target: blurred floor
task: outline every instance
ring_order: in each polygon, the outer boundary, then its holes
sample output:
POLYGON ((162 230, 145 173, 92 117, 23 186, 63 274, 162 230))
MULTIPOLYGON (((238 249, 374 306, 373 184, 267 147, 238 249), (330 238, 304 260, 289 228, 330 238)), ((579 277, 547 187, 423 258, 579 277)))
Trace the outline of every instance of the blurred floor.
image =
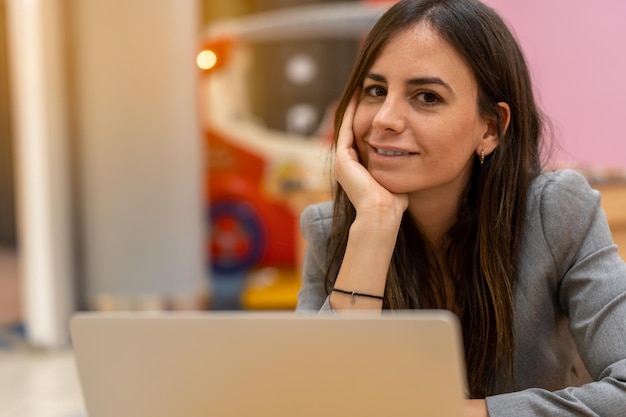
POLYGON ((70 349, 56 350, 35 349, 24 341, 21 323, 21 304, 18 261, 15 251, 0 248, 0 416, 5 417, 86 417, 79 384, 73 357, 70 349))
POLYGON ((4 417, 86 417, 79 384, 73 357, 70 350, 44 351, 16 347, 18 348, 0 350, 0 414, 4 417))

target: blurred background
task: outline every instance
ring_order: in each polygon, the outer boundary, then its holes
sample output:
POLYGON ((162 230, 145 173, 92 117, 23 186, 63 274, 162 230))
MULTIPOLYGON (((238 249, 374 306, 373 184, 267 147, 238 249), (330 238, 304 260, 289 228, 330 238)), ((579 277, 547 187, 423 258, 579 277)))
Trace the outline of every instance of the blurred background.
MULTIPOLYGON (((300 264, 304 246, 298 228, 298 215, 306 205, 329 198, 328 148, 334 103, 340 94, 363 36, 389 3, 379 1, 247 0, 0 0, 0 401, 11 416, 82 416, 82 403, 69 347, 68 320, 75 311, 294 309, 300 281, 300 264)), ((622 256, 626 258, 626 143, 621 136, 620 122, 626 118, 626 59, 624 55, 626 3, 619 0, 525 0, 485 0, 508 20, 526 52, 541 106, 551 119, 556 142, 550 165, 578 169, 602 194, 604 207, 622 256)))
MULTIPOLYGON (((1 0, 0 5, 0 325, 37 346, 53 347, 68 345, 67 320, 75 310, 294 309, 303 245, 298 228, 298 215, 306 205, 329 198, 328 148, 334 102, 340 95, 361 40, 388 2, 375 1, 255 0, 219 1, 205 0, 1 0)), ((620 17, 626 14, 626 5, 619 1, 528 1, 486 0, 509 21, 528 56, 540 103, 552 121, 557 142, 552 164, 577 168, 601 189, 618 244, 624 242, 625 213, 621 190, 626 166, 626 146, 618 132, 619 121, 626 117, 626 60, 621 52, 626 36, 620 17)))

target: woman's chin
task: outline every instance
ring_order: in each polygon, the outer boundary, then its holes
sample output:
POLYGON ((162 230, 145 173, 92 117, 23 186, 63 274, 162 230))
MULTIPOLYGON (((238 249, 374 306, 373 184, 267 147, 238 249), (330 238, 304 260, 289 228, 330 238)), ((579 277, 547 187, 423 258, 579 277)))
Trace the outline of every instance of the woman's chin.
POLYGON ((375 175, 374 177, 378 183, 390 192, 396 194, 405 194, 411 191, 407 185, 400 183, 397 179, 391 178, 377 178, 375 175))

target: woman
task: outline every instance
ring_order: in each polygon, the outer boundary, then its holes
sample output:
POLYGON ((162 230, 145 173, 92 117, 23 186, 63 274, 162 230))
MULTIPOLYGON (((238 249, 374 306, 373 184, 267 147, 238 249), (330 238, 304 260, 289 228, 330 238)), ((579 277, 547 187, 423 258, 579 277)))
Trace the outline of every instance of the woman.
POLYGON ((467 401, 468 415, 498 416, 623 415, 626 409, 626 266, 618 255, 597 195, 582 177, 571 171, 542 173, 539 157, 542 121, 533 96, 531 82, 524 57, 508 28, 494 11, 475 0, 404 0, 394 5, 376 24, 364 43, 337 110, 334 173, 337 185, 333 202, 307 207, 300 220, 308 245, 297 309, 326 311, 434 308, 452 310, 462 323, 471 400, 467 401))

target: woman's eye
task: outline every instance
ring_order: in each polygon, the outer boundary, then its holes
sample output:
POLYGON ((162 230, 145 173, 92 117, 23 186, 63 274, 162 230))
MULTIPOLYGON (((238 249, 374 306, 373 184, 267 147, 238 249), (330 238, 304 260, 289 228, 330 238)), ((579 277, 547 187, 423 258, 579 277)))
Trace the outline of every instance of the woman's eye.
POLYGON ((371 87, 366 87, 365 90, 366 95, 373 97, 381 97, 386 95, 386 89, 380 86, 369 86, 371 87))
POLYGON ((441 101, 440 97, 436 94, 431 92, 424 92, 418 94, 417 97, 420 102, 430 105, 439 103, 441 101))

